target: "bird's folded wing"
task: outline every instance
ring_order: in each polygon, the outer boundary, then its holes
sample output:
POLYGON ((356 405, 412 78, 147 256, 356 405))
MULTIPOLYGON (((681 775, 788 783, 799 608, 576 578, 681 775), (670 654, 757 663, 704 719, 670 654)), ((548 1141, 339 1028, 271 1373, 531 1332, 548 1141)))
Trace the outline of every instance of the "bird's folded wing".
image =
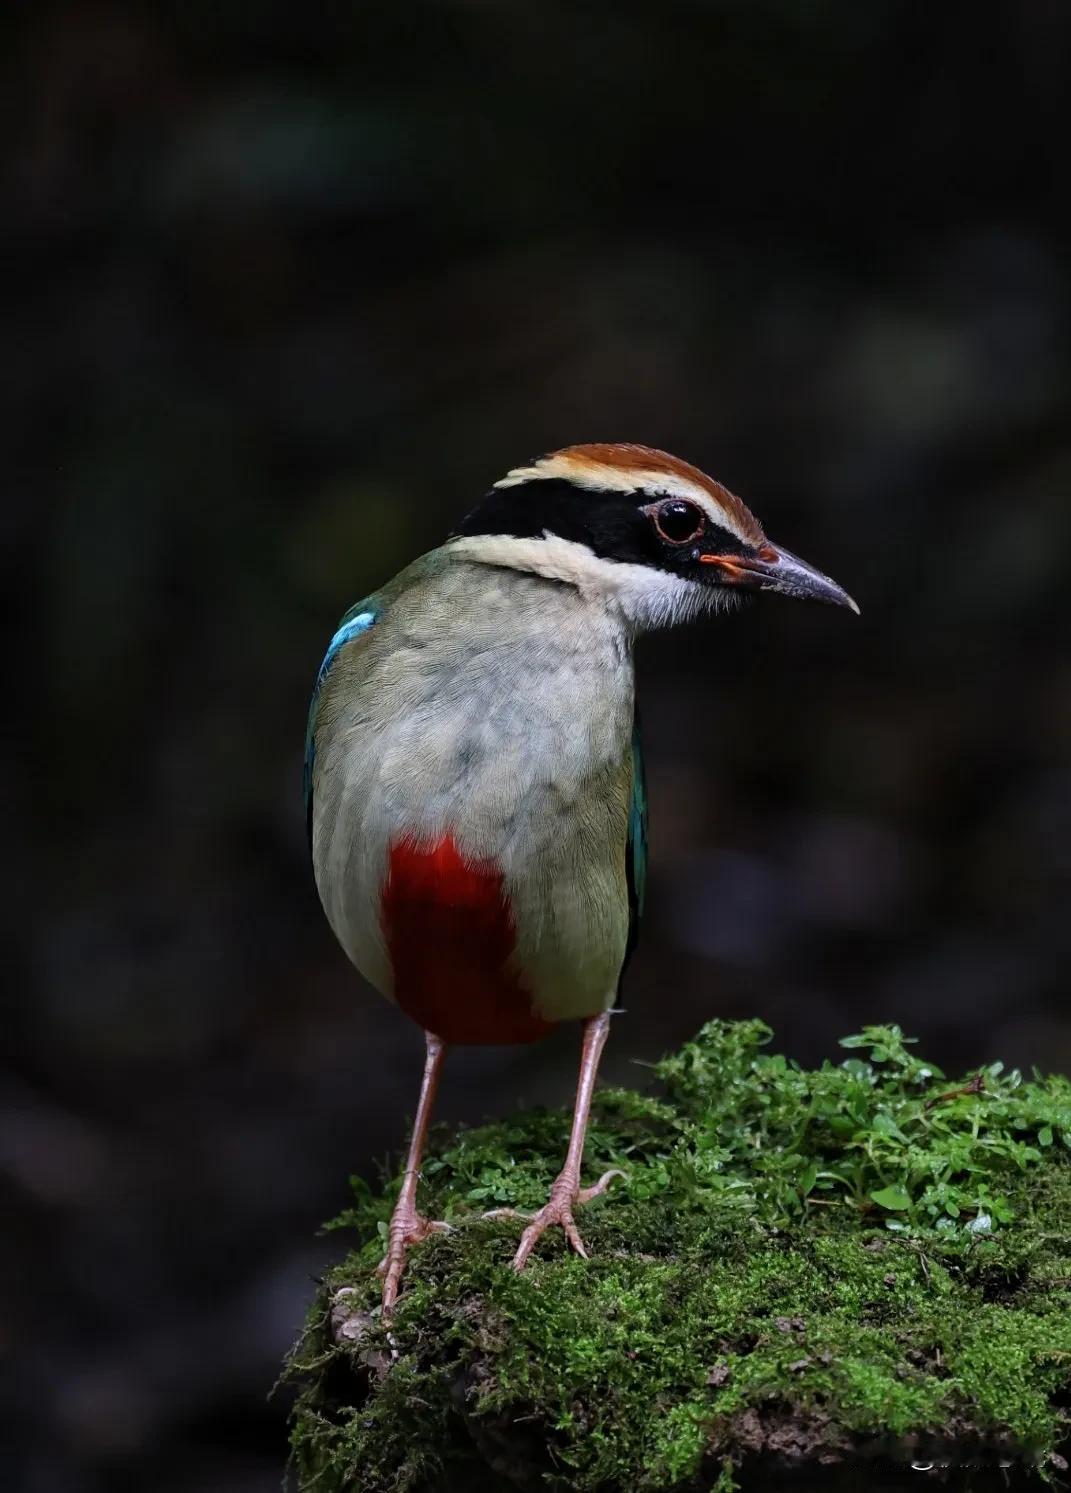
POLYGON ((342 651, 356 642, 372 628, 380 615, 381 605, 378 597, 371 597, 357 603, 346 612, 331 639, 317 675, 309 707, 305 738, 303 784, 307 831, 311 850, 312 836, 313 786, 316 751, 316 732, 323 688, 329 674, 342 651))

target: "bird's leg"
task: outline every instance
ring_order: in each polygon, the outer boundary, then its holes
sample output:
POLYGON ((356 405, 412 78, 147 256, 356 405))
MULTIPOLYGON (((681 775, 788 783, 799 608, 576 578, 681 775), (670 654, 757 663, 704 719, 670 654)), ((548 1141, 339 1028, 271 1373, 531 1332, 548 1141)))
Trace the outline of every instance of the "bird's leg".
POLYGON ((409 1247, 424 1240, 431 1233, 450 1231, 448 1224, 426 1218, 417 1211, 416 1197, 420 1166, 446 1048, 442 1040, 426 1031, 426 1057, 417 1111, 413 1126, 403 1183, 390 1220, 387 1253, 377 1269, 382 1278, 382 1310, 384 1317, 389 1317, 393 1311, 409 1247))
POLYGON ((625 1175, 617 1169, 607 1171, 593 1186, 580 1188, 580 1170, 591 1101, 599 1060, 609 1032, 610 1012, 605 1012, 584 1022, 581 1058, 572 1126, 565 1164, 553 1184, 548 1201, 530 1220, 521 1238, 513 1263, 514 1270, 522 1271, 535 1244, 550 1226, 561 1226, 572 1249, 585 1258, 587 1253, 573 1218, 573 1209, 604 1193, 613 1177, 625 1175))

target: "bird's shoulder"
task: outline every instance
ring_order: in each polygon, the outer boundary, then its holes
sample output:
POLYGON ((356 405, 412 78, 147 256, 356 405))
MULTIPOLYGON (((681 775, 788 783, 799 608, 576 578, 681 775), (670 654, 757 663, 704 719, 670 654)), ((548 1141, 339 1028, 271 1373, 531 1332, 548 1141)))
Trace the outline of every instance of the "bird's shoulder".
POLYGON ((340 703, 359 689, 369 670, 374 644, 382 644, 385 635, 396 644, 404 640, 406 632, 403 616, 431 614, 444 577, 453 569, 449 552, 441 548, 419 556, 377 591, 356 602, 345 611, 329 640, 315 679, 307 714, 304 749, 303 782, 306 817, 311 839, 311 821, 318 739, 340 703))
POLYGON ((317 736, 324 708, 326 686, 343 655, 351 655, 362 647, 381 616, 383 607, 381 595, 377 593, 358 601, 344 613, 328 644, 315 679, 307 712, 303 764, 303 792, 307 831, 311 847, 313 795, 317 748, 317 736))
POLYGON ((308 835, 311 843, 313 793, 318 729, 323 711, 326 685, 342 657, 362 648, 371 631, 379 621, 389 600, 389 586, 358 601, 345 611, 329 641, 316 675, 307 711, 303 763, 303 794, 308 835))

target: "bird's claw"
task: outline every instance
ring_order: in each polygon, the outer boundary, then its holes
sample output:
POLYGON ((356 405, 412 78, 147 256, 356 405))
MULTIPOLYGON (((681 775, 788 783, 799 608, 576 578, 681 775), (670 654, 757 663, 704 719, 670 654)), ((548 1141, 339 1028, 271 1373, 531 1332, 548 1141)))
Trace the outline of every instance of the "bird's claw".
POLYGON ((548 1202, 534 1214, 524 1214, 513 1208, 499 1208, 485 1213, 483 1217, 525 1217, 528 1221, 512 1263, 512 1269, 522 1271, 535 1245, 546 1230, 554 1226, 561 1227, 571 1248, 583 1258, 588 1258, 587 1252, 573 1217, 573 1209, 583 1205, 605 1192, 614 1178, 626 1175, 619 1169, 610 1169, 592 1186, 580 1189, 573 1177, 563 1174, 554 1182, 548 1202))
POLYGON ((452 1226, 444 1221, 429 1219, 415 1210, 403 1208, 395 1211, 389 1226, 387 1252, 375 1271, 382 1280, 382 1313, 385 1318, 391 1315, 397 1299, 399 1284, 404 1270, 409 1248, 424 1241, 429 1235, 453 1232, 452 1226))

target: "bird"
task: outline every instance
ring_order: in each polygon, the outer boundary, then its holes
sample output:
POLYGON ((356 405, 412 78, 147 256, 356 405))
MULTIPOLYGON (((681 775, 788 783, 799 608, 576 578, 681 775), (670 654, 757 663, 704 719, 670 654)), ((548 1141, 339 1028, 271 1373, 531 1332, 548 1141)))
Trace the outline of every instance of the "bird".
POLYGON ((381 1315, 390 1320, 411 1247, 451 1227, 418 1209, 420 1168, 444 1060, 451 1046, 534 1043, 564 1022, 581 1023, 580 1064, 567 1153, 544 1206, 527 1219, 512 1264, 521 1271, 546 1230, 560 1227, 570 1248, 587 1256, 574 1214, 620 1175, 615 1169, 583 1188, 580 1167, 597 1069, 639 928, 647 875, 647 808, 643 758, 635 704, 634 643, 638 635, 712 614, 748 592, 768 591, 860 610, 837 583, 770 541, 745 502, 698 468, 661 450, 629 442, 566 446, 517 467, 495 482, 445 540, 343 614, 316 676, 306 729, 303 788, 315 884, 329 925, 355 969, 424 1031, 424 1067, 402 1183, 390 1219, 381 1277, 381 1315))

